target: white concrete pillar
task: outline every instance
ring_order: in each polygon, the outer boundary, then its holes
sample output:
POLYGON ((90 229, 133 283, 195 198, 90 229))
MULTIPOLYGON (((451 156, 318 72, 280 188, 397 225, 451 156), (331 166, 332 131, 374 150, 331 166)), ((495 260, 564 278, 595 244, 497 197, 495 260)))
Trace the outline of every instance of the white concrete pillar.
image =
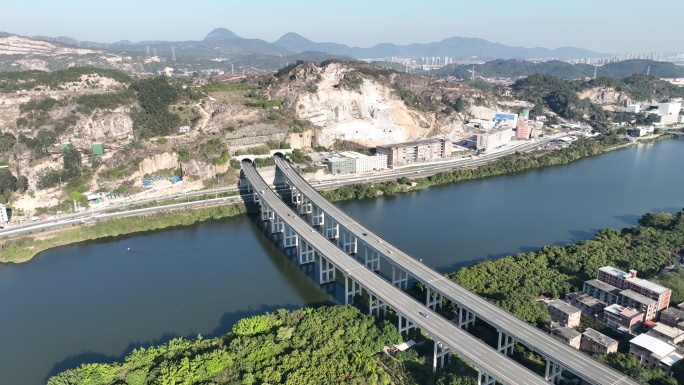
POLYGON ((408 273, 405 271, 399 268, 395 265, 392 265, 392 282, 395 287, 402 289, 406 289, 408 285, 408 273))

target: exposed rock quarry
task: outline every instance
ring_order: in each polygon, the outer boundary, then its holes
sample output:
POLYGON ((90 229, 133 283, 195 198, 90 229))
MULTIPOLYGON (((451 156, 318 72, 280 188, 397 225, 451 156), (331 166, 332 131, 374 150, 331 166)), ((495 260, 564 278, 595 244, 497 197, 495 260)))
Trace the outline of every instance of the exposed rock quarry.
POLYGON ((429 117, 409 110, 389 87, 364 78, 359 91, 339 88, 340 80, 352 70, 342 64, 331 64, 322 69, 313 65, 308 76, 320 78, 316 92, 299 93, 294 102, 295 110, 298 117, 308 121, 321 128, 316 135, 317 144, 329 146, 337 139, 353 141, 370 146, 386 143, 406 141, 423 137, 429 130, 431 125, 429 117))
POLYGON ((593 103, 600 105, 607 110, 618 111, 623 110, 629 104, 633 104, 634 102, 628 95, 622 92, 619 92, 612 88, 600 87, 595 87, 579 93, 578 96, 582 99, 588 99, 593 103))
POLYGON ((73 54, 82 55, 97 52, 89 49, 81 49, 62 47, 47 42, 29 39, 17 36, 9 36, 7 37, 0 38, 0 55, 15 55, 28 54, 47 55, 51 56, 56 55, 73 54))
POLYGON ((142 175, 155 173, 157 171, 165 169, 174 169, 179 167, 178 156, 176 153, 172 153, 164 152, 166 153, 157 154, 151 157, 142 160, 139 165, 139 171, 142 175))

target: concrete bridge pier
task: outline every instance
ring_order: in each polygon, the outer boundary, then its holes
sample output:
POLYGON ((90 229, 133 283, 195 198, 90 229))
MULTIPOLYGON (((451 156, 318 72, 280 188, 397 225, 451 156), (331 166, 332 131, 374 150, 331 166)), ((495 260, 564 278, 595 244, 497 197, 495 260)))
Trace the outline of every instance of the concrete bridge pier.
POLYGON ((322 284, 332 282, 335 280, 335 266, 331 263, 325 258, 321 254, 320 258, 320 262, 319 267, 320 267, 319 274, 319 284, 322 284))
POLYGON ((281 218, 277 215, 274 214, 272 219, 271 222, 271 233, 274 234, 278 233, 282 233, 284 229, 284 223, 281 218))
POLYGON ((496 383, 496 382, 495 378, 490 376, 489 374, 484 372, 478 368, 477 370, 478 372, 478 385, 492 385, 496 383))
POLYGON ((364 263, 369 270, 374 271, 380 271, 380 253, 376 250, 372 248, 365 244, 363 248, 364 250, 364 263))
POLYGON ((315 252, 312 246, 307 243, 303 240, 301 240, 298 245, 298 255, 299 265, 301 265, 315 262, 315 252))
POLYGON ((555 362, 548 358, 547 357, 546 362, 545 379, 552 383, 556 383, 560 379, 563 369, 561 365, 555 362))
POLYGON ((400 333, 408 332, 411 329, 415 327, 415 326, 411 321, 411 320, 405 317, 400 313, 397 312, 398 320, 398 329, 400 333))
POLYGON ((325 216, 324 219, 324 235, 327 239, 331 240, 335 240, 339 238, 339 223, 329 216, 325 216))
POLYGON ((283 247, 287 249, 288 248, 297 247, 298 245, 298 240, 299 236, 298 235, 290 226, 284 225, 283 238, 283 247))
POLYGON ((459 310, 458 325, 459 327, 467 330, 471 326, 475 325, 476 318, 475 314, 471 312, 467 309, 459 305, 459 310))
POLYGON ((433 365, 433 372, 436 372, 437 368, 438 358, 440 362, 440 368, 444 368, 445 356, 447 363, 451 354, 451 353, 448 347, 447 347, 441 342, 436 339, 433 339, 434 344, 433 365))
POLYGON ((351 278, 346 274, 344 275, 345 285, 345 305, 353 303, 353 299, 356 294, 361 294, 361 287, 355 280, 351 278))
POLYGON ((273 215, 274 215, 273 211, 267 206, 262 204, 261 207, 261 217, 262 221, 268 221, 273 219, 273 215))
POLYGON ((439 292, 432 291, 430 287, 426 286, 426 306, 431 309, 436 311, 438 307, 441 307, 443 298, 442 294, 438 293, 439 292))
POLYGON ((392 284, 396 287, 402 289, 406 289, 408 285, 408 272, 404 271, 393 264, 392 267, 392 284))
POLYGON ((381 310, 383 311, 383 316, 387 316, 387 306, 384 301, 383 301, 378 297, 369 291, 369 314, 373 315, 379 318, 381 310))
POLYGON ((319 226, 323 226, 325 221, 325 213, 318 207, 314 205, 312 205, 311 216, 311 225, 315 227, 319 226))
POLYGON ((514 337, 513 337, 501 330, 498 330, 498 351, 506 355, 512 355, 514 351, 515 341, 514 337))
POLYGON ((299 205, 302 201, 303 196, 296 187, 292 186, 290 188, 291 201, 293 205, 299 205))
POLYGON ((304 215, 311 214, 312 212, 312 203, 304 196, 302 196, 300 204, 296 207, 298 207, 298 212, 300 215, 304 215))
POLYGON ((339 245, 345 253, 352 255, 353 254, 357 254, 357 239, 352 232, 342 227, 341 233, 341 237, 340 241, 341 241, 339 245))

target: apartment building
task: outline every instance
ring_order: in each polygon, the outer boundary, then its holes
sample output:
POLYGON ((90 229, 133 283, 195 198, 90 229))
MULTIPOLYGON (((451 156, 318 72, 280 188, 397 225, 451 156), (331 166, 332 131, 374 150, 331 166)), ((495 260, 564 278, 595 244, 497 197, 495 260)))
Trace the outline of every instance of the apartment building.
POLYGON ((652 320, 656 319, 658 308, 658 302, 645 296, 628 289, 619 292, 618 303, 622 306, 635 309, 643 313, 644 317, 643 321, 652 320))
POLYGON ((554 336, 557 339, 575 348, 576 349, 580 349, 581 338, 582 334, 571 328, 567 327, 560 327, 558 328, 554 328, 550 330, 550 334, 554 336))
POLYGON ((616 287, 622 290, 631 290, 636 293, 657 301, 657 311, 668 309, 671 295, 671 290, 667 288, 657 284, 637 277, 637 270, 629 270, 629 272, 625 272, 610 266, 598 268, 597 279, 608 284, 616 287))
POLYGON ((377 147, 376 154, 387 156, 387 163, 390 168, 412 164, 439 160, 451 156, 452 141, 444 139, 427 139, 415 141, 391 144, 377 147))
POLYGON ((576 292, 567 294, 566 297, 571 305, 581 310, 585 314, 591 317, 596 317, 602 313, 604 309, 608 304, 604 302, 585 293, 580 292, 576 292))
POLYGON ((573 328, 579 326, 581 314, 581 310, 563 301, 559 300, 553 300, 548 305, 549 312, 553 321, 556 322, 565 327, 573 328))
POLYGON ((630 340, 630 346, 629 353, 637 358, 641 363, 645 365, 658 367, 667 372, 677 363, 683 359, 682 355, 677 352, 677 347, 652 336, 646 334, 642 334, 630 340))
POLYGON ((621 306, 617 304, 608 305, 604 310, 604 323, 609 326, 630 333, 639 327, 643 321, 644 314, 634 309, 621 306))
POLYGON ((608 304, 613 304, 617 302, 619 297, 620 289, 612 285, 597 279, 593 279, 584 282, 583 288, 583 292, 599 300, 608 304))
POLYGON ((613 353, 617 352, 618 345, 617 341, 593 329, 589 328, 582 333, 580 345, 580 349, 591 353, 602 354, 613 353))
POLYGON ((513 135, 513 130, 507 127, 480 133, 476 134, 476 149, 482 151, 486 151, 489 149, 500 147, 509 143, 513 135))
POLYGON ((684 310, 677 308, 672 307, 664 310, 661 313, 659 322, 668 326, 677 327, 678 324, 684 321, 684 310))
POLYGON ((684 342, 684 330, 659 323, 657 323, 656 326, 646 333, 647 334, 660 339, 667 342, 671 344, 679 344, 684 342))
POLYGON ((355 152, 349 151, 345 151, 343 152, 339 152, 339 155, 346 158, 350 158, 355 160, 355 173, 364 173, 379 170, 387 169, 388 160, 386 155, 382 154, 378 154, 371 156, 355 152))

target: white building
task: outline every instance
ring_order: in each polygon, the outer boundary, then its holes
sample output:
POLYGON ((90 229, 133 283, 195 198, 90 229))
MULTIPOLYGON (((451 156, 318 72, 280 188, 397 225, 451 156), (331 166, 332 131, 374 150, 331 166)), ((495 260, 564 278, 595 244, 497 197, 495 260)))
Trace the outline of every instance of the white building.
POLYGON ((662 369, 668 373, 672 366, 682 360, 683 356, 677 352, 677 347, 667 343, 657 338, 644 334, 642 334, 629 341, 630 345, 629 353, 637 358, 642 364, 650 366, 656 366, 662 369))
POLYGON ((355 159, 355 173, 364 173, 376 170, 382 170, 388 168, 388 158, 386 154, 378 154, 371 156, 366 155, 355 152, 349 151, 345 151, 338 154, 347 158, 351 158, 355 159))
POLYGON ((630 113, 639 113, 641 110, 641 106, 637 104, 630 104, 632 105, 627 105, 627 112, 630 113))
POLYGON ((682 106, 682 104, 678 102, 676 103, 659 103, 658 105, 658 109, 657 114, 661 116, 670 115, 678 116, 682 106))
POLYGON ((0 204, 0 222, 4 222, 4 223, 8 222, 9 218, 8 217, 6 205, 2 204, 0 204))
POLYGON ((502 129, 485 132, 476 135, 476 149, 479 150, 486 151, 489 149, 500 147, 510 142, 513 135, 513 130, 510 128, 504 128, 502 129))

